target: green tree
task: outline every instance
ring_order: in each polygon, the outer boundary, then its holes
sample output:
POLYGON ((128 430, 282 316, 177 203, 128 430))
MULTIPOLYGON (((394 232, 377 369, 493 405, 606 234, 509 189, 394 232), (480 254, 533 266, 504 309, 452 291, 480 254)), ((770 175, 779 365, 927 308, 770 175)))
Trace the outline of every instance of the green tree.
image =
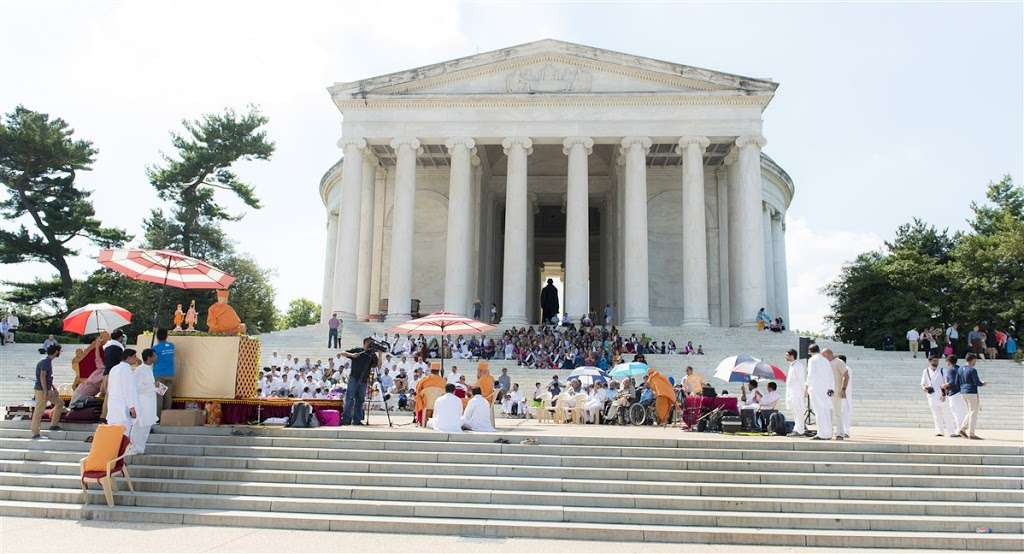
POLYGON ((148 167, 147 174, 160 199, 171 202, 174 206, 168 216, 160 210, 154 210, 147 222, 147 229, 162 225, 170 241, 165 246, 180 250, 189 255, 208 254, 212 252, 198 252, 197 244, 207 241, 207 245, 216 247, 216 239, 223 241, 223 236, 211 230, 219 228, 219 222, 239 220, 243 215, 233 215, 218 201, 216 190, 229 191, 247 206, 254 209, 261 207, 253 187, 241 180, 231 168, 237 161, 268 160, 274 151, 274 146, 263 127, 269 121, 254 107, 250 107, 248 112, 240 115, 230 109, 218 114, 206 114, 196 121, 183 120, 184 133, 171 132, 175 156, 162 155, 164 164, 148 167))
POLYGON ((1024 188, 1014 185, 1011 177, 1007 176, 1000 181, 989 185, 987 196, 992 205, 971 204, 975 217, 969 222, 975 233, 964 236, 955 249, 951 280, 959 285, 959 289, 951 300, 961 321, 1005 323, 1011 320, 1019 322, 1024 318, 1024 188))
POLYGON ((290 328, 311 325, 319 322, 321 314, 321 306, 311 300, 304 298, 298 298, 290 301, 287 311, 282 316, 281 328, 290 328))
POLYGON ((97 217, 90 199, 91 192, 76 187, 77 172, 89 170, 97 153, 91 142, 73 138, 74 131, 64 120, 18 106, 0 122, 0 180, 8 195, 0 201, 0 214, 11 223, 26 216, 31 222, 31 229, 22 223, 17 230, 0 229, 0 263, 10 264, 32 261, 46 262, 56 270, 59 287, 51 279, 30 283, 11 283, 23 298, 43 300, 59 298, 66 301, 73 292, 73 281, 66 258, 78 254, 71 242, 78 237, 104 247, 116 246, 130 240, 130 236, 120 229, 103 226, 97 217))

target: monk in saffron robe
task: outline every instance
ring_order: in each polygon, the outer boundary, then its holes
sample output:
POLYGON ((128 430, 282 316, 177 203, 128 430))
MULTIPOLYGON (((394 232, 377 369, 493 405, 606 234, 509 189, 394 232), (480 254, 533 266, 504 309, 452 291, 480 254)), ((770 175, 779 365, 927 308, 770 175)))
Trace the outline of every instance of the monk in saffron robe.
POLYGON ((648 386, 654 393, 656 398, 655 403, 656 416, 659 424, 664 425, 668 424, 669 416, 676 403, 676 396, 672 385, 664 375, 654 369, 649 369, 647 376, 648 378, 647 382, 648 386))
POLYGON ((424 391, 429 388, 436 388, 444 391, 447 382, 440 374, 439 368, 432 367, 430 374, 423 378, 416 384, 415 391, 415 421, 423 421, 426 409, 432 409, 431 405, 427 407, 424 391))
POLYGON ((481 361, 478 365, 477 378, 476 382, 472 387, 480 389, 480 395, 489 403, 491 410, 491 423, 494 424, 494 414, 493 405, 496 399, 495 380, 489 372, 489 363, 485 361, 481 361))
POLYGON ((231 335, 244 334, 245 328, 240 319, 235 311, 227 302, 229 295, 228 290, 217 290, 217 302, 210 307, 208 311, 207 322, 209 332, 213 334, 224 334, 231 335))

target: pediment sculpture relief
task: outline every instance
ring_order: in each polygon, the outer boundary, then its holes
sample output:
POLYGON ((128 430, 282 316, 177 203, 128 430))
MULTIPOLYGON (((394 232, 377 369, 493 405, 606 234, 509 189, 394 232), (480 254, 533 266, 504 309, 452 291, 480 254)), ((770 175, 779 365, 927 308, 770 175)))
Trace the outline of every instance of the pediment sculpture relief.
POLYGON ((518 70, 509 75, 506 81, 506 91, 512 93, 554 93, 577 92, 591 92, 592 74, 587 70, 575 67, 550 64, 536 67, 529 67, 518 70))

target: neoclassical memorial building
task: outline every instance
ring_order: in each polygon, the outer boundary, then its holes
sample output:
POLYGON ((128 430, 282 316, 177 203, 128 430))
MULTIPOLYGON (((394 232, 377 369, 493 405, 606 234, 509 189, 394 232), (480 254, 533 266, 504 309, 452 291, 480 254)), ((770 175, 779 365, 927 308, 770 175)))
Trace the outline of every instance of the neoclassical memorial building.
POLYGON ((760 307, 789 321, 784 216, 795 190, 791 178, 763 152, 762 115, 778 85, 772 81, 735 75, 554 40, 540 41, 330 87, 329 91, 342 116, 341 160, 327 171, 319 186, 327 217, 326 261, 323 284, 324 318, 333 311, 350 318, 408 320, 415 299, 422 314, 440 309, 471 315, 474 298, 482 301, 484 319, 496 303, 502 324, 521 324, 540 320, 539 289, 549 276, 563 283, 562 309, 574 319, 612 303, 616 322, 625 325, 751 326, 760 307))

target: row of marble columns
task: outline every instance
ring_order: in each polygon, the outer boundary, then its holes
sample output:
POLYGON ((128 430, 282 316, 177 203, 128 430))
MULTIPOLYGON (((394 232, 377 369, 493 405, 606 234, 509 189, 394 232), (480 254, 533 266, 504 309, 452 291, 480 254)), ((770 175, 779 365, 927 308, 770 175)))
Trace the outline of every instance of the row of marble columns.
MULTIPOLYGON (((785 306, 785 258, 781 215, 762 209, 760 151, 765 142, 762 136, 739 136, 735 142, 738 154, 727 160, 729 295, 732 324, 753 325, 757 311, 772 297, 775 306, 785 306)), ((330 307, 344 318, 369 315, 370 263, 373 238, 374 189, 377 161, 369 152, 364 138, 339 140, 344 156, 339 209, 328 221, 327 259, 336 261, 325 272, 325 290, 332 290, 330 307)), ((474 236, 478 228, 473 166, 479 163, 473 138, 456 136, 444 142, 451 159, 445 269, 444 306, 448 312, 467 313, 475 292, 478 245, 474 236)), ((625 137, 620 141, 623 181, 621 234, 623 325, 650 325, 649 299, 646 155, 653 141, 648 137, 625 137)), ((528 323, 530 206, 527 185, 527 160, 533 148, 529 137, 509 137, 502 141, 507 167, 501 313, 503 324, 520 325, 528 323)), ((676 148, 682 159, 683 293, 683 325, 709 326, 708 278, 703 153, 710 141, 704 136, 682 136, 676 148)), ((563 153, 568 156, 564 310, 575 317, 589 310, 589 159, 594 142, 590 137, 569 137, 563 140, 563 153)), ((422 151, 417 138, 394 138, 390 144, 396 154, 394 201, 391 234, 387 321, 403 321, 410 316, 417 155, 422 151)))

